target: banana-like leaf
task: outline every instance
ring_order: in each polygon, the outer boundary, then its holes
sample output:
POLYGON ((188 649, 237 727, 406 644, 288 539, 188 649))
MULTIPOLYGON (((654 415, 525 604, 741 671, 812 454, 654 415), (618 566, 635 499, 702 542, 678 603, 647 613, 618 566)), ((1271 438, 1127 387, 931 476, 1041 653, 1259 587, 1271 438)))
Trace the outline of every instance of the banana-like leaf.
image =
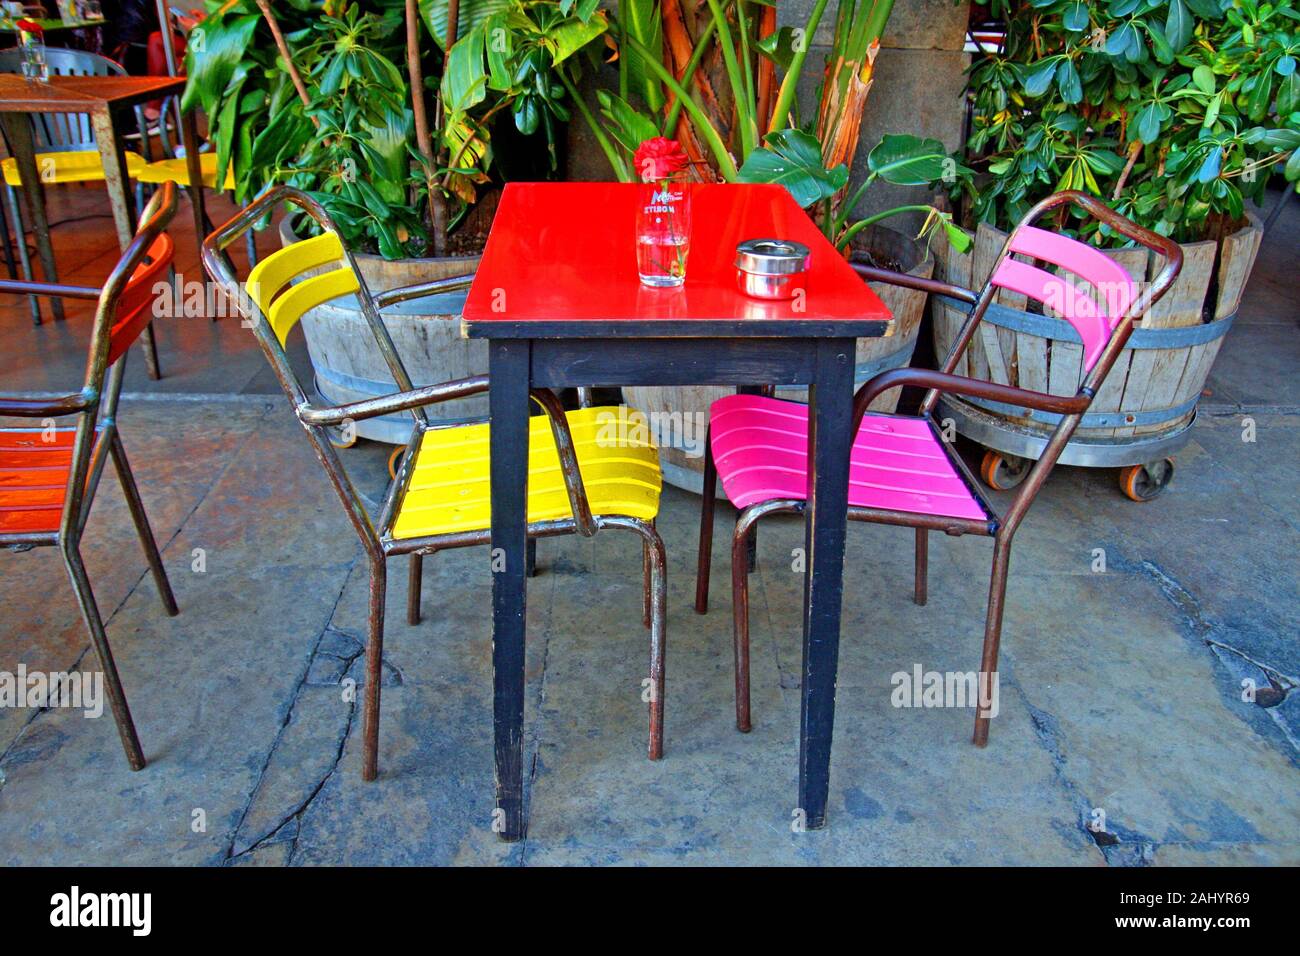
POLYGON ((868 155, 868 167, 870 172, 892 184, 908 186, 925 185, 942 178, 949 169, 950 159, 942 143, 937 140, 906 135, 888 134, 881 141, 868 155))
MULTIPOLYGON (((461 38, 496 14, 509 11, 513 5, 513 0, 461 0, 459 8, 457 38, 461 38)), ((439 47, 445 49, 446 45, 448 4, 446 0, 419 0, 418 4, 421 17, 439 47)))
POLYGON ((630 153, 634 153, 643 141, 659 135, 658 127, 650 117, 638 111, 620 97, 606 90, 597 90, 597 97, 602 115, 606 121, 606 128, 618 143, 630 153))
MULTIPOLYGON (((649 51, 660 51, 663 47, 663 33, 660 5, 656 0, 619 0, 619 19, 621 28, 637 39, 649 51)), ((637 92, 651 112, 658 112, 664 104, 665 98, 661 84, 657 76, 648 69, 639 55, 633 49, 620 49, 624 67, 627 71, 629 88, 637 92)))
POLYGON ((476 27, 456 42, 448 55, 442 82, 442 95, 449 113, 463 112, 483 101, 486 97, 487 75, 484 58, 485 54, 483 27, 476 27))
POLYGON ((754 150, 739 171, 738 181, 749 183, 775 183, 785 186, 800 206, 807 208, 822 200, 830 198, 847 184, 849 176, 848 168, 843 164, 829 170, 823 166, 821 147, 815 138, 798 129, 786 129, 767 135, 764 146, 754 150))
POLYGON ((209 116, 216 114, 219 102, 246 52, 261 18, 256 14, 230 17, 211 16, 195 29, 203 31, 201 44, 191 41, 186 53, 187 84, 182 99, 182 107, 188 110, 199 104, 209 116))

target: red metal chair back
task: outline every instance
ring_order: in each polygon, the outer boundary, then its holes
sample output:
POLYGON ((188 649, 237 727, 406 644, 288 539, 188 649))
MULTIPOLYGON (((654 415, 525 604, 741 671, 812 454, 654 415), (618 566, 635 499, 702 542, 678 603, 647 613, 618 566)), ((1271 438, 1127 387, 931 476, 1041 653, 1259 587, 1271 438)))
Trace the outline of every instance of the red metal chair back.
POLYGON ((141 333, 155 315, 155 306, 162 293, 158 285, 164 278, 174 259, 174 243, 168 234, 162 233, 155 239, 146 252, 144 261, 133 272, 119 298, 116 317, 109 332, 108 366, 114 365, 141 333))

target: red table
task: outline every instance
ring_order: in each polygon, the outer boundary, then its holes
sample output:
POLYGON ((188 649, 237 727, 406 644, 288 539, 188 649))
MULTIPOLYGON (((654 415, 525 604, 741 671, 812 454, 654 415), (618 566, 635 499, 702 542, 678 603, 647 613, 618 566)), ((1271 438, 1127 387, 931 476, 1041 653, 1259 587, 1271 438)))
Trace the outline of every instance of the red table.
POLYGON ((464 312, 465 335, 489 339, 492 509, 493 597, 494 720, 497 798, 505 839, 519 839, 525 832, 522 784, 526 575, 526 454, 530 387, 558 388, 639 385, 808 385, 810 397, 809 482, 805 538, 806 570, 798 804, 810 828, 824 826, 833 723, 846 519, 855 337, 890 334, 890 314, 781 186, 713 185, 693 187, 693 228, 685 286, 674 290, 641 287, 636 273, 634 232, 637 185, 596 183, 507 184, 464 312), (803 297, 779 302, 750 299, 737 290, 734 265, 736 244, 752 237, 801 241, 813 251, 803 297))

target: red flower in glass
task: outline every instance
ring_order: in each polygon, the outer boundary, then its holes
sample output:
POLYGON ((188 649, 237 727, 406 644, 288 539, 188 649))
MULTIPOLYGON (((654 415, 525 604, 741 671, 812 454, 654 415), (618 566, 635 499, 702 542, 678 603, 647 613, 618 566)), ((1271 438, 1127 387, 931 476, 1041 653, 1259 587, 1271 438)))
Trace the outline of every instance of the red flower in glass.
POLYGON ((655 137, 643 141, 634 153, 634 166, 643 182, 653 182, 665 179, 687 166, 688 158, 678 143, 674 140, 663 137, 655 137))

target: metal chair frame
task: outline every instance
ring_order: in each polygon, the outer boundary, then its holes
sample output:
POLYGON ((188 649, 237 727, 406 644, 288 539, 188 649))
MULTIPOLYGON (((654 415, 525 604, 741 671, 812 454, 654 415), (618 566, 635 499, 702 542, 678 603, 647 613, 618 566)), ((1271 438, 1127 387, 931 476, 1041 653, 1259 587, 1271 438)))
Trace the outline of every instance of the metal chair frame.
MULTIPOLYGON (((289 399, 365 551, 370 573, 364 714, 363 780, 373 781, 378 775, 378 740, 387 560, 395 555, 409 555, 408 623, 419 623, 422 558, 439 551, 490 543, 490 529, 395 539, 392 532, 413 475, 423 436, 430 431, 461 426, 432 424, 423 410, 426 405, 487 392, 489 379, 483 375, 415 388, 379 313, 397 303, 468 287, 473 276, 454 277, 371 294, 351 250, 344 246, 344 255, 358 282, 357 300, 399 392, 341 405, 314 405, 289 365, 285 351, 262 311, 240 285, 226 249, 257 221, 284 201, 299 207, 323 229, 339 234, 331 218, 317 202, 298 189, 281 185, 260 196, 204 240, 203 263, 210 276, 240 305, 289 399), (403 410, 413 415, 412 433, 377 520, 372 520, 351 482, 327 433, 329 428, 403 410)), ((666 555, 664 545, 652 522, 621 515, 592 515, 572 437, 560 400, 548 389, 534 389, 530 394, 547 416, 555 440, 573 518, 528 523, 529 540, 574 533, 590 538, 603 528, 623 528, 641 536, 643 547, 643 624, 651 630, 650 759, 659 759, 663 746, 664 670, 666 610, 666 555)))
MULTIPOLYGON (((1127 342, 1136 321, 1167 292, 1182 267, 1182 251, 1177 244, 1127 220, 1095 198, 1073 190, 1052 195, 1029 210, 1009 236, 980 294, 951 284, 856 264, 852 266, 865 280, 885 282, 965 301, 973 307, 940 371, 912 368, 889 369, 863 384, 855 395, 851 435, 857 435, 871 401, 888 390, 909 385, 928 389, 919 410, 987 518, 980 520, 853 506, 848 508, 848 519, 915 528, 914 603, 924 605, 927 599, 928 533, 933 529, 952 536, 977 533, 995 540, 980 673, 987 682, 996 674, 1012 537, 1127 342), (956 367, 999 289, 991 281, 997 266, 1009 256, 1017 231, 1067 204, 1077 206, 1112 229, 1164 257, 1164 264, 1154 280, 1137 296, 1113 328, 1107 344, 1073 396, 1051 395, 954 374, 956 367), (1056 414, 1062 416, 1039 458, 1003 513, 999 515, 959 456, 943 439, 932 413, 942 393, 969 395, 1056 414)), ((761 518, 775 513, 802 513, 805 502, 799 499, 774 499, 752 504, 739 512, 732 539, 732 575, 737 729, 750 731, 748 583, 756 525, 761 518)), ((717 473, 712 451, 711 436, 707 436, 697 573, 696 612, 706 614, 717 473)), ((987 744, 990 718, 978 708, 972 741, 981 748, 987 744)))
POLYGON ((80 551, 80 543, 107 460, 113 460, 137 533, 167 613, 173 617, 179 612, 117 427, 117 411, 128 353, 124 347, 115 362, 109 365, 112 331, 125 287, 175 213, 176 191, 170 184, 154 196, 145 209, 135 236, 101 289, 80 286, 0 280, 0 292, 26 294, 34 287, 43 294, 97 300, 85 382, 77 393, 0 393, 0 415, 39 419, 77 416, 71 467, 58 531, 0 533, 0 547, 17 550, 50 545, 60 550, 84 620, 103 669, 109 701, 131 770, 144 769, 146 762, 127 703, 101 617, 80 551))
MULTIPOLYGON (((89 114, 36 114, 32 116, 33 144, 37 154, 44 152, 87 152, 97 150, 89 114)), ((95 76, 127 76, 126 70, 114 60, 96 53, 55 47, 46 50, 46 59, 52 73, 56 75, 95 76)), ((30 253, 26 244, 26 226, 15 188, 4 182, 5 200, 19 254, 19 261, 24 279, 31 281, 33 277, 30 253)), ((0 73, 20 73, 22 69, 22 53, 17 49, 0 51, 0 73)), ((148 127, 142 108, 137 106, 134 110, 140 132, 141 152, 146 161, 150 158, 148 127)), ((41 325, 38 297, 34 293, 28 297, 34 325, 41 325)), ((58 297, 51 299, 52 312, 56 320, 64 320, 64 309, 58 297)), ((136 186, 137 209, 142 203, 141 188, 136 186)))

